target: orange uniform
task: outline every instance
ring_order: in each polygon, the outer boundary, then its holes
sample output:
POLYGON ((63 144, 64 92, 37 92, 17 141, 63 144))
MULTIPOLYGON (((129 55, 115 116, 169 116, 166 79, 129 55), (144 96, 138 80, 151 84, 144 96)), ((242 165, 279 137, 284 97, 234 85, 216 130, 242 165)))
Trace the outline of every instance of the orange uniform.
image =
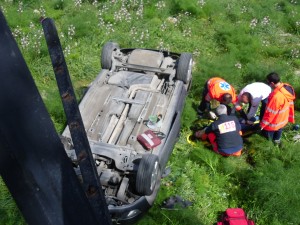
POLYGON ((218 77, 216 77, 209 79, 209 81, 207 82, 208 88, 208 93, 206 99, 206 100, 210 101, 210 100, 214 99, 220 102, 221 102, 222 98, 223 95, 227 93, 231 94, 232 98, 232 103, 236 103, 237 101, 237 96, 236 96, 234 88, 228 83, 223 79, 218 77))
POLYGON ((285 126, 288 122, 295 123, 294 116, 294 105, 295 93, 293 87, 288 84, 282 83, 276 87, 273 91, 268 98, 268 101, 264 115, 260 124, 262 128, 267 131, 276 131, 285 126))

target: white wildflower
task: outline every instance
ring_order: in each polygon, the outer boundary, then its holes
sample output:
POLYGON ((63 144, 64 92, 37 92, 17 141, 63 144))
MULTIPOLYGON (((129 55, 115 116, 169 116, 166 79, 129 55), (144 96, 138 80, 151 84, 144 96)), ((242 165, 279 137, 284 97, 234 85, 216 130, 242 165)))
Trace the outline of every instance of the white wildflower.
POLYGON ((164 1, 160 1, 156 3, 155 6, 158 10, 164 9, 166 6, 165 2, 164 1))
POLYGON ((266 16, 266 18, 265 16, 261 22, 261 24, 265 26, 269 24, 270 22, 270 20, 268 16, 266 16))
POLYGON ((74 0, 75 7, 81 7, 82 3, 82 0, 74 0))
POLYGON ((23 13, 23 2, 19 2, 17 11, 20 13, 23 13))
POLYGON ((251 20, 250 24, 250 28, 252 28, 252 29, 256 27, 258 22, 259 21, 255 18, 251 20))
POLYGON ((294 58, 299 58, 300 51, 298 50, 300 49, 292 49, 291 52, 291 57, 294 58))
POLYGON ((241 11, 241 13, 246 13, 248 10, 246 6, 242 6, 241 11))
POLYGON ((206 3, 205 0, 198 0, 198 3, 200 6, 201 9, 206 3))
POLYGON ((168 17, 167 20, 169 22, 175 24, 178 22, 178 19, 173 17, 168 17))
POLYGON ((235 65, 236 68, 241 69, 242 68, 242 64, 239 62, 238 61, 235 65))

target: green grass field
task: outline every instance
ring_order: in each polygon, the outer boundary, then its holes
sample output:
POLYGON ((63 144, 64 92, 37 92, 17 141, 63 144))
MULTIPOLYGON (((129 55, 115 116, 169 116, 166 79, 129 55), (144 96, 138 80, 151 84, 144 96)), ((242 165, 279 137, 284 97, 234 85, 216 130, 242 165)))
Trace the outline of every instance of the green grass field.
MULTIPOLYGON (((187 99, 182 119, 181 135, 168 164, 172 171, 170 175, 162 180, 162 185, 155 204, 138 224, 183 225, 188 224, 211 225, 216 223, 221 212, 230 207, 242 207, 258 225, 300 225, 300 185, 299 181, 300 167, 300 144, 292 138, 300 132, 292 129, 292 124, 286 126, 283 136, 283 148, 278 148, 257 134, 246 139, 243 154, 240 158, 225 158, 214 153, 200 142, 193 146, 188 144, 186 138, 190 131, 190 127, 196 118, 195 108, 199 103, 204 82, 210 77, 215 76, 223 77, 238 90, 255 81, 265 81, 265 77, 269 72, 276 71, 281 75, 282 81, 292 84, 298 97, 295 103, 297 124, 300 119, 299 109, 300 77, 300 0, 229 0, 225 1, 215 0, 84 0, 0 0, 0 9, 4 14, 14 36, 17 41, 47 107, 58 133, 62 132, 66 122, 47 48, 39 20, 41 16, 53 18, 57 27, 71 77, 78 99, 82 97, 84 90, 100 71, 100 54, 102 46, 108 41, 113 41, 125 48, 151 48, 168 50, 174 52, 192 52, 194 60, 192 88, 187 99), (173 195, 178 195, 194 203, 188 208, 171 211, 160 209, 163 200, 173 195)), ((0 180, 0 225, 26 224, 2 180, 0 180)))

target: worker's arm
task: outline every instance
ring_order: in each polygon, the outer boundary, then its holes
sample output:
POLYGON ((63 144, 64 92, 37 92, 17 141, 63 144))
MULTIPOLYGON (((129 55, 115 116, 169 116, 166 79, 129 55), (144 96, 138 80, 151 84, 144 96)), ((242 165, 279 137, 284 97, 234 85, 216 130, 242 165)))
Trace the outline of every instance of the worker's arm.
POLYGON ((240 116, 246 121, 248 120, 247 114, 245 113, 242 107, 241 102, 240 104, 239 102, 234 105, 236 111, 239 112, 240 116))
POLYGON ((253 99, 251 103, 251 106, 247 115, 248 120, 249 119, 255 116, 256 113, 260 104, 261 100, 261 98, 255 98, 257 99, 253 99))
POLYGON ((213 99, 212 98, 209 94, 208 92, 205 97, 205 100, 209 102, 213 99))

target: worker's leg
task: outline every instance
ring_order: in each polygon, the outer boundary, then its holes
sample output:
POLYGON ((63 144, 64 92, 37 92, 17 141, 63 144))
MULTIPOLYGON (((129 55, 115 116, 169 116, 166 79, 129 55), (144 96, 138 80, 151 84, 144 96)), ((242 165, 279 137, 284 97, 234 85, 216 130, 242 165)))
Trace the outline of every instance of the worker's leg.
POLYGON ((204 86, 204 88, 202 94, 202 98, 200 103, 197 109, 198 114, 199 114, 203 113, 202 114, 206 111, 209 111, 210 109, 210 101, 209 103, 206 99, 205 101, 205 97, 208 93, 208 88, 207 81, 204 86))
POLYGON ((273 140, 273 137, 275 132, 273 131, 262 130, 262 132, 263 136, 267 138, 269 140, 273 140))
POLYGON ((218 153, 219 153, 216 140, 216 135, 212 132, 208 134, 207 137, 210 142, 212 146, 213 150, 214 151, 218 153))
POLYGON ((280 129, 276 131, 275 131, 273 136, 273 140, 275 144, 280 144, 281 143, 281 139, 282 131, 284 130, 280 129))
MULTIPOLYGON (((216 140, 216 135, 212 132, 208 134, 205 137, 206 138, 208 139, 212 146, 213 151, 224 156, 240 156, 242 152, 242 148, 241 150, 237 152, 232 154, 228 154, 221 152, 218 151, 218 148, 216 140)), ((202 138, 204 138, 204 137, 203 135, 202 138)))

